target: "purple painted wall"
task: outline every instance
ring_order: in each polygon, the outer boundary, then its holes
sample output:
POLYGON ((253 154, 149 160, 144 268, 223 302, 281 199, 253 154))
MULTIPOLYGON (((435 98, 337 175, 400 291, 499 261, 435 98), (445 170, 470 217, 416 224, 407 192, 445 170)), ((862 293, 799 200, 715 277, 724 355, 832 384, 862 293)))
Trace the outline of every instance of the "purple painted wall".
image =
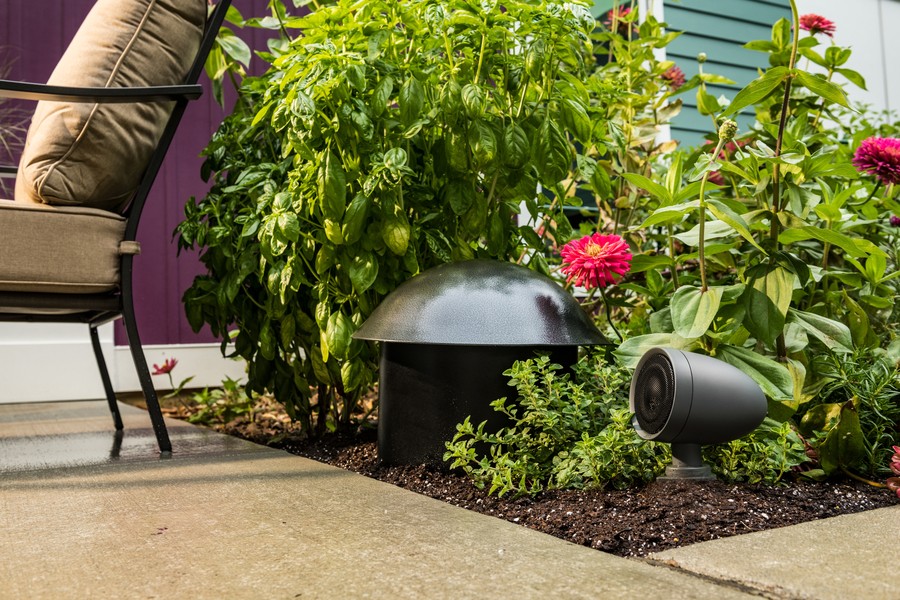
MULTIPOLYGON (((138 238, 142 246, 142 254, 135 259, 136 308, 139 329, 143 344, 176 344, 214 341, 209 332, 193 333, 187 323, 181 301, 182 294, 202 268, 196 256, 182 253, 179 257, 172 233, 182 218, 184 204, 191 196, 202 197, 208 188, 199 175, 202 161, 199 155, 226 112, 213 101, 207 81, 202 77, 207 93, 189 106, 157 180, 141 220, 138 238)), ((0 5, 0 47, 4 47, 6 56, 15 58, 9 78, 39 82, 45 81, 93 4, 95 0, 1 0, 0 5)), ((247 17, 265 15, 266 0, 233 0, 233 5, 247 17)), ((265 48, 264 32, 252 30, 244 37, 255 48, 265 48)), ((116 333, 116 344, 127 344, 120 323, 116 333)))

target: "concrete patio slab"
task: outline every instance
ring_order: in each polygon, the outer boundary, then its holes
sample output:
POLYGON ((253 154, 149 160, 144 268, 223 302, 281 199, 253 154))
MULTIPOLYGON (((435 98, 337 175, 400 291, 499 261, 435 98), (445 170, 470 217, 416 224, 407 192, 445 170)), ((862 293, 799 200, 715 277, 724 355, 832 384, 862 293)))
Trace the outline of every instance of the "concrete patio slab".
POLYGON ((170 459, 159 459, 145 412, 122 405, 127 429, 119 444, 102 401, 58 404, 0 406, 0 596, 14 598, 160 597, 188 598, 749 598, 740 588, 582 547, 491 517, 477 514, 350 472, 175 422, 169 422, 175 453, 170 459))
POLYGON ((900 505, 861 513, 814 521, 792 526, 707 542, 654 554, 653 559, 663 561, 684 571, 723 581, 739 582, 743 586, 777 597, 845 600, 849 598, 864 598, 868 600, 897 600, 900 596, 895 577, 896 561, 891 551, 891 545, 900 533, 900 505))

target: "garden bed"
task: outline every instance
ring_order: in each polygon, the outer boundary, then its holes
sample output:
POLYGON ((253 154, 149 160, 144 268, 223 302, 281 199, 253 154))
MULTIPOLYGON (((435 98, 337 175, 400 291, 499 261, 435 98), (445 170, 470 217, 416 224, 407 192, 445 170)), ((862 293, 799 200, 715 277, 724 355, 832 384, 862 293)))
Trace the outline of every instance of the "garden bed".
MULTIPOLYGON (((252 419, 248 413, 224 423, 210 420, 209 425, 215 430, 359 473, 467 509, 500 518, 576 543, 621 556, 639 556, 674 547, 893 505, 898 501, 891 492, 849 480, 822 482, 791 481, 778 486, 728 484, 718 481, 696 483, 659 481, 640 488, 624 490, 546 491, 533 498, 498 498, 476 488, 467 477, 426 466, 381 467, 376 456, 376 433, 371 424, 352 434, 327 434, 317 440, 301 439, 283 410, 275 403, 263 398, 254 408, 252 419)), ((201 408, 188 400, 167 402, 164 410, 169 417, 187 419, 201 408)))

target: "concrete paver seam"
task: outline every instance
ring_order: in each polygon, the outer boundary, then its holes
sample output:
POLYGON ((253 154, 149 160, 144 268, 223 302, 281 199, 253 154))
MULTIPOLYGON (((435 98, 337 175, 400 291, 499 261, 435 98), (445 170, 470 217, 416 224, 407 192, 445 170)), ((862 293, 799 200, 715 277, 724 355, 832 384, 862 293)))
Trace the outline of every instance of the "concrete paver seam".
POLYGON ((649 558, 640 558, 639 561, 654 567, 666 569, 726 588, 770 600, 813 600, 809 597, 796 595, 781 588, 765 587, 760 587, 744 581, 732 579, 715 577, 682 567, 676 560, 661 560, 649 558))

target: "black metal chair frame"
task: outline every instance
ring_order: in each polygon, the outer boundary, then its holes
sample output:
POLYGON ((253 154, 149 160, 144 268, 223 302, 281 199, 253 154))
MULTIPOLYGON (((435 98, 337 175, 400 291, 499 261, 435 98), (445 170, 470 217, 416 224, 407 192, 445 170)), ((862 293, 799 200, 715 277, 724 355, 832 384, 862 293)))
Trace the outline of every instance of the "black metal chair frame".
MULTIPOLYGON (((58 314, 0 313, 0 321, 33 322, 76 322, 88 324, 91 342, 116 431, 124 428, 96 328, 119 318, 123 319, 131 353, 161 454, 170 453, 172 448, 157 396, 142 348, 135 319, 133 288, 133 254, 123 254, 120 258, 120 285, 118 290, 103 294, 72 294, 12 292, 0 292, 0 307, 78 311, 58 314)), ((0 80, 0 98, 31 100, 102 103, 176 102, 160 140, 153 153, 130 204, 123 214, 126 218, 124 241, 135 242, 142 212, 153 183, 162 164, 189 101, 199 98, 203 88, 197 83, 207 57, 213 45, 231 0, 220 0, 208 18, 198 53, 182 85, 130 88, 74 88, 24 82, 0 80)), ((18 170, 16 166, 0 166, 0 176, 14 176, 18 170)))

